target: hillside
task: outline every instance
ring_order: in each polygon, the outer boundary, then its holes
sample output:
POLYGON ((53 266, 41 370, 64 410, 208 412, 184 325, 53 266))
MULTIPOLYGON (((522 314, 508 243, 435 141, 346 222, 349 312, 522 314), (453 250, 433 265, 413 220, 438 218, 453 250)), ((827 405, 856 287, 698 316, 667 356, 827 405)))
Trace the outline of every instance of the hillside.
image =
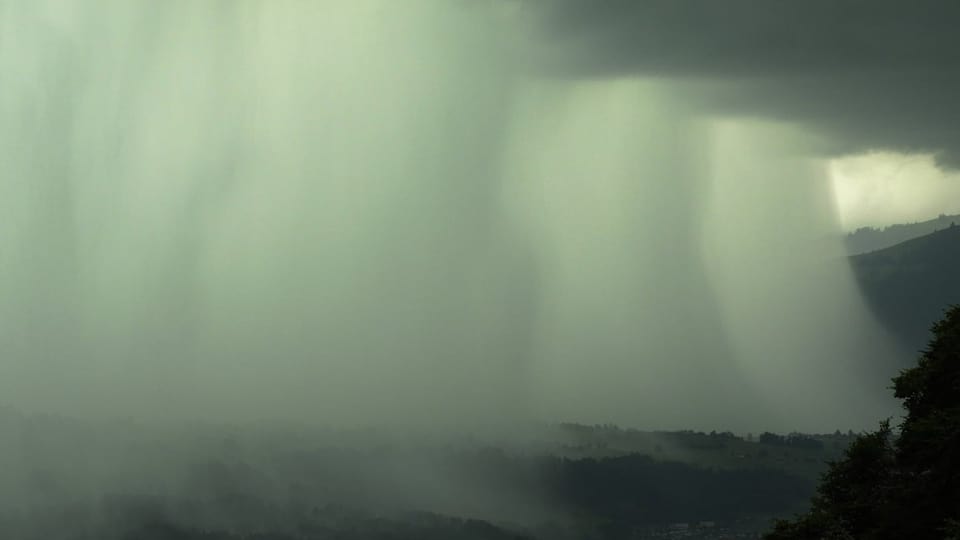
POLYGON ((203 424, 171 430, 129 421, 97 422, 46 415, 34 415, 0 407, 0 456, 0 538, 26 540, 60 539, 67 530, 73 540, 414 540, 445 539, 472 540, 542 540, 666 538, 670 528, 687 523, 683 539, 748 538, 769 527, 770 519, 804 511, 825 462, 841 458, 854 433, 737 436, 731 433, 647 432, 610 426, 533 426, 504 445, 470 436, 439 439, 410 432, 398 437, 387 431, 295 428, 285 430, 203 424))
POLYGON ((894 246, 903 242, 939 231, 948 228, 954 223, 960 224, 960 215, 947 215, 941 214, 937 218, 921 222, 905 224, 896 224, 881 228, 865 227, 859 229, 846 235, 844 239, 847 253, 851 255, 859 255, 894 246))
POLYGON ((960 226, 954 225, 928 235, 901 243, 885 249, 851 257, 851 264, 863 293, 877 316, 902 343, 911 350, 919 350, 925 345, 930 326, 942 316, 944 310, 948 305, 960 303, 960 226))

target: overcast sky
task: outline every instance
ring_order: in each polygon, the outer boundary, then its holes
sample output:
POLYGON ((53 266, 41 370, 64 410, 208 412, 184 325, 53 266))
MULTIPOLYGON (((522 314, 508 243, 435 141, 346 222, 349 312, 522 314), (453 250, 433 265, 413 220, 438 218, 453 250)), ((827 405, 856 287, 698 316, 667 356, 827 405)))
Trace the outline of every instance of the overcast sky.
POLYGON ((801 2, 788 0, 608 0, 554 0, 527 4, 543 40, 538 61, 559 75, 609 77, 640 75, 676 76, 696 80, 691 97, 715 114, 762 115, 803 125, 822 136, 818 151, 830 157, 871 153, 870 157, 836 163, 839 202, 845 226, 921 219, 956 210, 957 175, 936 173, 931 164, 954 168, 960 164, 960 34, 955 30, 960 17, 960 2, 949 0, 809 0, 801 2), (902 159, 889 152, 933 156, 901 168, 902 159))
POLYGON ((928 154, 915 154, 911 155, 885 152, 872 152, 865 154, 845 157, 832 160, 829 168, 841 223, 844 229, 849 230, 867 226, 880 227, 894 223, 907 223, 928 220, 940 214, 960 214, 960 174, 955 171, 945 171, 937 167, 932 156, 928 154))

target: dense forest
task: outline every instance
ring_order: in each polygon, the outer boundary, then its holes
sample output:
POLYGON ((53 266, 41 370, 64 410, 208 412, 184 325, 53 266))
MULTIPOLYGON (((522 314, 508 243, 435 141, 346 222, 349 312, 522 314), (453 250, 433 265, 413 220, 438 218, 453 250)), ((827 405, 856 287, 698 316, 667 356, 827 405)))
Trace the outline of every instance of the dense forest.
POLYGON ((137 424, 92 424, 63 417, 23 414, 7 409, 0 417, 3 430, 15 436, 5 440, 2 454, 29 466, 5 470, 4 510, 0 513, 0 537, 23 539, 69 538, 76 540, 284 539, 579 538, 612 539, 646 537, 681 527, 689 537, 712 538, 735 533, 750 535, 768 526, 770 519, 803 510, 826 460, 839 458, 853 437, 851 433, 737 435, 726 432, 649 432, 616 427, 569 424, 532 427, 520 444, 509 445, 472 439, 439 441, 428 438, 404 442, 363 432, 342 433, 298 431, 258 434, 224 426, 199 426, 190 431, 172 433, 137 424))

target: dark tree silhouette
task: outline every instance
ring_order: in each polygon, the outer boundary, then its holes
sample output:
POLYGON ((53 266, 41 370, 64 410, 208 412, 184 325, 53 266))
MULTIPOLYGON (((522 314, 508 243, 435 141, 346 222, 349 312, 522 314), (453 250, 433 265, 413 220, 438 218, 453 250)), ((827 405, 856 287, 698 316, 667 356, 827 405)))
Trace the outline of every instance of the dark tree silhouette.
POLYGON ((791 521, 779 521, 767 536, 769 540, 820 539, 960 539, 960 306, 953 306, 932 329, 933 337, 916 366, 905 370, 893 380, 894 395, 902 401, 907 414, 896 437, 886 421, 876 431, 862 435, 850 446, 842 460, 831 464, 821 481, 809 512, 791 521))

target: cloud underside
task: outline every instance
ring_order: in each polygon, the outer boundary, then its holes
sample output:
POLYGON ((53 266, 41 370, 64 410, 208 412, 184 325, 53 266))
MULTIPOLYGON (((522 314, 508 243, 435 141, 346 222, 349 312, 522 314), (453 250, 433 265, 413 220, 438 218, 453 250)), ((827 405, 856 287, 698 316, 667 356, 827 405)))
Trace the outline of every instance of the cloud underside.
POLYGON ((631 75, 665 76, 688 80, 691 96, 714 112, 763 115, 806 124, 823 132, 830 146, 823 151, 835 154, 871 149, 933 152, 942 165, 960 167, 960 3, 952 0, 707 0, 547 0, 530 4, 542 41, 538 61, 555 73, 575 77, 613 77, 631 75))

